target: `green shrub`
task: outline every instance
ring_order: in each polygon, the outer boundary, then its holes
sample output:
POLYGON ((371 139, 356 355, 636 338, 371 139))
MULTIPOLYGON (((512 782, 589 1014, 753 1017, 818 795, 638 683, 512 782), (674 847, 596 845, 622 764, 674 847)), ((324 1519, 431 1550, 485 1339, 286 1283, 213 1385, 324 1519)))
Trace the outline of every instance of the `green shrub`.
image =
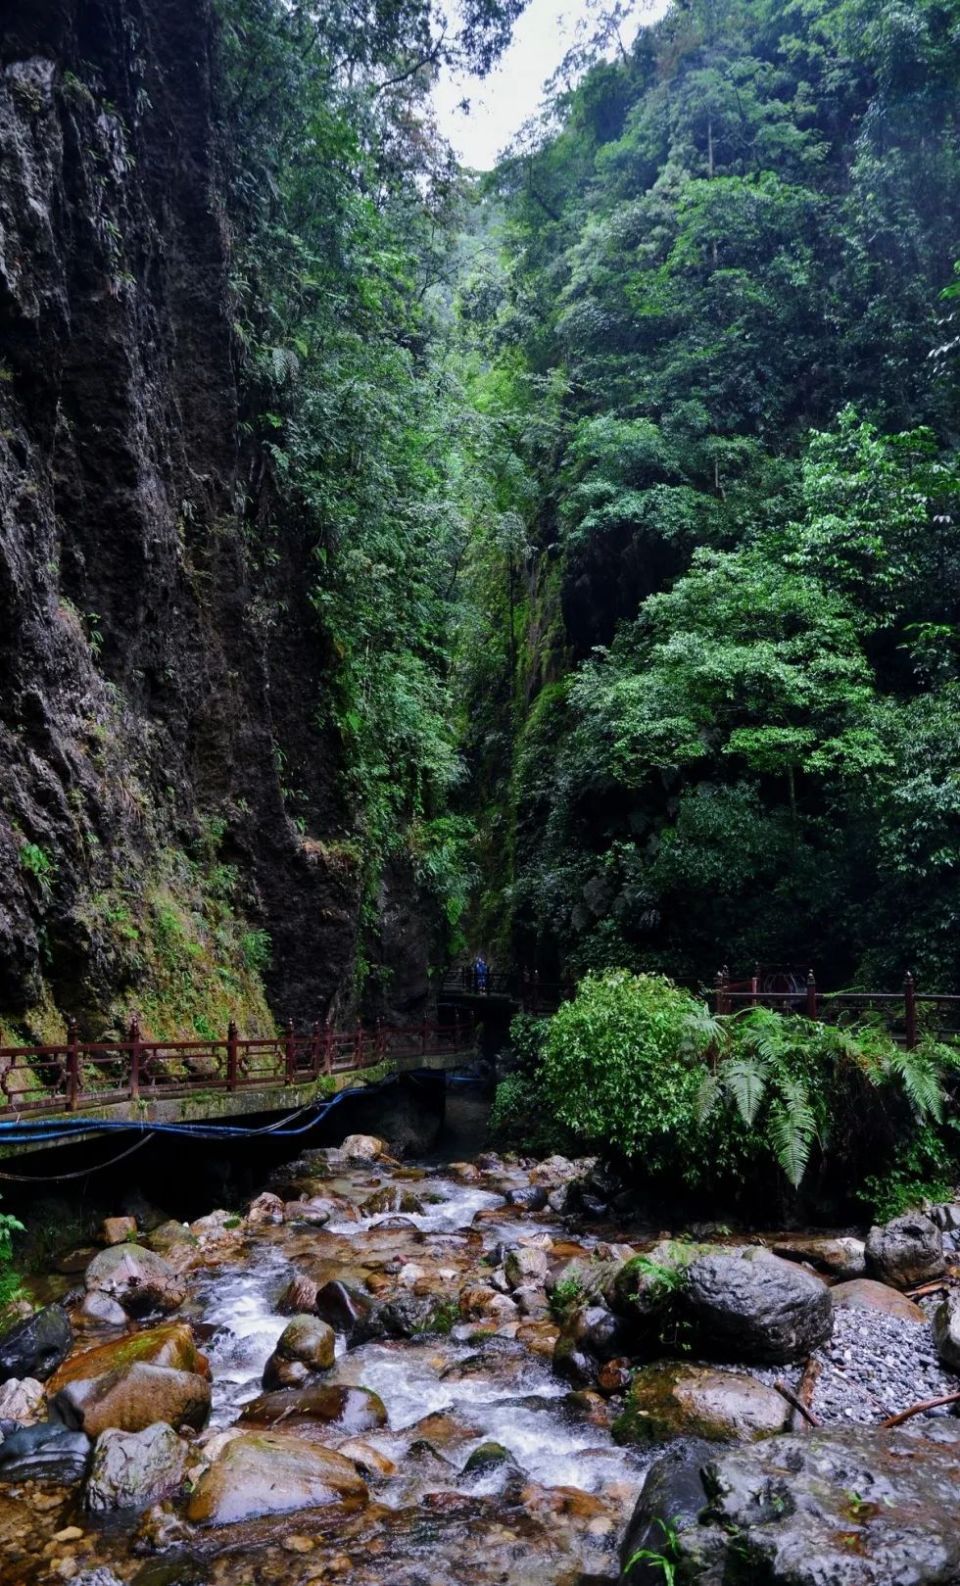
POLYGON ((697 1128, 697 1104, 705 1054, 717 1037, 717 1026, 702 1003, 661 976, 633 975, 619 970, 584 979, 574 1000, 562 1005, 549 1024, 542 1065, 543 1094, 559 1120, 590 1144, 640 1160, 650 1174, 673 1173, 688 1153, 697 1128))
POLYGON ((13 1256, 12 1237, 14 1233, 24 1232, 24 1225, 13 1215, 0 1213, 0 1313, 20 1294, 20 1279, 13 1267, 13 1256))
POLYGON ((758 1202, 769 1193, 809 1186, 822 1201, 848 1202, 855 1197, 886 1217, 922 1199, 947 1196, 960 1154, 947 1103, 960 1063, 957 1048, 928 1039, 907 1052, 876 1022, 845 1028, 756 1007, 716 1020, 698 1000, 662 977, 616 971, 587 978, 534 1041, 543 1054, 540 1066, 513 1076, 500 1087, 494 1117, 522 1145, 524 1123, 538 1131, 545 1116, 565 1127, 585 1145, 628 1158, 636 1171, 659 1188, 742 1193, 747 1187, 758 1202))

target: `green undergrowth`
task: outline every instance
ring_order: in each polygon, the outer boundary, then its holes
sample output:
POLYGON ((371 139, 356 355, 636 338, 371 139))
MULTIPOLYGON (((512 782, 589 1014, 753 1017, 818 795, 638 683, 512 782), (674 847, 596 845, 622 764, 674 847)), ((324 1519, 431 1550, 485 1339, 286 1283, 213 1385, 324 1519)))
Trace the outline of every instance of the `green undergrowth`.
POLYGON ((567 1131, 568 1143, 615 1157, 649 1190, 714 1204, 716 1196, 755 1211, 792 1208, 812 1214, 843 1209, 887 1216, 923 1201, 947 1198, 960 1170, 960 1138, 952 1115, 960 1080, 960 1051, 928 1037, 907 1052, 877 1022, 838 1027, 760 1008, 717 1019, 698 999, 663 977, 615 971, 585 978, 576 996, 547 1021, 517 1020, 514 1029, 519 1068, 498 1087, 493 1119, 503 1138, 532 1150, 547 1130, 567 1131))

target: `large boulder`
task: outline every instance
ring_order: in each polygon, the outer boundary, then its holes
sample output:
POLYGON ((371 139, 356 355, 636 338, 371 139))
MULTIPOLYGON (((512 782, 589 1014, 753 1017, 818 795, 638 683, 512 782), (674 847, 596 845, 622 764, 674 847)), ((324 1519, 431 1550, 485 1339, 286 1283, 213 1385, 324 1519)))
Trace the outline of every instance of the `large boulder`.
POLYGON ((271 1425, 306 1420, 334 1425, 345 1434, 355 1435, 384 1427, 387 1423, 387 1412, 381 1399, 370 1390, 357 1386, 317 1384, 298 1389, 263 1393, 247 1404, 241 1414, 241 1421, 271 1425))
POLYGON ((211 1394, 209 1381, 197 1374, 142 1362, 138 1362, 96 1378, 72 1380, 59 1392, 53 1402, 57 1412, 68 1426, 83 1429, 91 1438, 112 1427, 131 1432, 141 1431, 158 1421, 164 1421, 175 1427, 190 1426, 199 1429, 204 1425, 210 1410, 211 1394))
POLYGON ((910 1212, 870 1229, 866 1243, 866 1257, 868 1270, 872 1276, 899 1289, 906 1289, 941 1276, 945 1270, 942 1232, 931 1219, 918 1212, 910 1212))
POLYGON ((117 1429, 109 1429, 100 1434, 95 1445, 85 1496, 88 1508, 95 1512, 146 1506, 178 1490, 186 1475, 188 1452, 187 1446, 168 1423, 157 1422, 136 1433, 126 1433, 117 1429))
POLYGON ((22 1428, 6 1437, 0 1445, 0 1482, 16 1482, 34 1480, 65 1485, 82 1480, 86 1472, 91 1452, 90 1440, 83 1432, 68 1429, 55 1421, 22 1428))
POLYGON ((141 1316, 154 1312, 171 1312, 182 1304, 186 1291, 183 1279, 166 1260, 149 1250, 136 1244, 123 1244, 108 1248, 96 1256, 86 1271, 85 1284, 88 1291, 105 1293, 120 1304, 131 1316, 141 1316))
POLYGON ((633 1586, 663 1586, 663 1569, 653 1559, 637 1557, 644 1550, 667 1559, 683 1586, 719 1586, 719 1582, 763 1582, 765 1586, 944 1586, 960 1578, 960 1529, 956 1524, 956 1494, 960 1477, 960 1429, 954 1421, 939 1419, 886 1431, 874 1428, 821 1429, 803 1435, 776 1437, 720 1453, 704 1444, 687 1444, 656 1462, 649 1471, 621 1551, 621 1580, 633 1586))
POLYGON ((45 1382, 68 1353, 73 1343, 73 1330, 66 1312, 58 1305, 51 1305, 36 1312, 18 1323, 0 1338, 0 1382, 29 1377, 45 1382))
POLYGON ((746 1247, 699 1256, 686 1267, 680 1300, 682 1315, 691 1328, 691 1342, 694 1350, 716 1359, 762 1363, 784 1363, 802 1358, 827 1339, 832 1331, 833 1314, 828 1289, 819 1277, 796 1265, 776 1257, 761 1247, 746 1247))
POLYGON ((197 1372, 201 1367, 191 1327, 184 1323, 170 1323, 127 1335, 72 1354, 55 1372, 47 1388, 51 1398, 71 1381, 94 1379, 138 1362, 170 1367, 183 1372, 197 1372))
POLYGON ((668 1441, 675 1437, 695 1437, 716 1440, 753 1440, 784 1431, 791 1409, 780 1394, 748 1374, 685 1363, 663 1361, 644 1367, 633 1376, 625 1407, 612 1428, 617 1442, 645 1444, 668 1441))
POLYGON ((938 1307, 932 1319, 932 1328, 934 1344, 941 1362, 949 1371, 960 1374, 960 1292, 952 1290, 938 1307))
POLYGON ((831 1302, 835 1308, 844 1309, 850 1308, 878 1311, 890 1316, 922 1325, 926 1325, 927 1318, 922 1309, 898 1290, 871 1279, 860 1278, 834 1285, 830 1291, 831 1302))
POLYGON ((265 1515, 297 1512, 345 1502, 355 1508, 366 1501, 367 1489, 351 1461, 331 1449, 321 1448, 297 1438, 274 1433, 257 1433, 231 1438, 197 1483, 187 1507, 187 1519, 198 1525, 226 1525, 265 1515))

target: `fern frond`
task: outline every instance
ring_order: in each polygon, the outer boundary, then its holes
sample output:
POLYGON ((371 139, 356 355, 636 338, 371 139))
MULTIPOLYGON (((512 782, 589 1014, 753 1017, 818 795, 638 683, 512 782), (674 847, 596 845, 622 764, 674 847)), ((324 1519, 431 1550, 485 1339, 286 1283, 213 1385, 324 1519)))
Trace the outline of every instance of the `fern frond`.
POLYGON ((910 1103, 918 1117, 931 1119, 938 1122, 942 1120, 945 1099, 938 1066, 929 1054, 917 1049, 911 1050, 895 1048, 889 1056, 889 1069, 900 1081, 910 1103))
POLYGON ((779 1097, 778 1105, 772 1110, 769 1129, 777 1160, 794 1188, 799 1186, 808 1162, 813 1141, 816 1135, 816 1121, 805 1086, 798 1080, 785 1076, 778 1083, 779 1097))
POLYGON ((754 1056, 744 1055, 728 1059, 721 1067, 720 1076, 723 1086, 733 1098, 743 1120, 748 1127, 752 1125, 762 1100, 767 1082, 767 1073, 763 1062, 754 1056))
POLYGON ((698 1091, 696 1102, 696 1115, 698 1123, 704 1123, 710 1115, 716 1104, 722 1088, 717 1076, 712 1070, 705 1070, 698 1091))

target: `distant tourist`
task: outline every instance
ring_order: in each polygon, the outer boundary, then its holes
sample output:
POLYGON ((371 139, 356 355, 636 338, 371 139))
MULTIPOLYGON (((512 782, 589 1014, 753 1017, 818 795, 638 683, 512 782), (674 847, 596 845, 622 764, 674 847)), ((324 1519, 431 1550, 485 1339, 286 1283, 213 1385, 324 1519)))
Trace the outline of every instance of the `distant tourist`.
POLYGON ((484 994, 488 991, 489 973, 487 964, 482 955, 478 955, 474 964, 474 984, 476 992, 484 994))

